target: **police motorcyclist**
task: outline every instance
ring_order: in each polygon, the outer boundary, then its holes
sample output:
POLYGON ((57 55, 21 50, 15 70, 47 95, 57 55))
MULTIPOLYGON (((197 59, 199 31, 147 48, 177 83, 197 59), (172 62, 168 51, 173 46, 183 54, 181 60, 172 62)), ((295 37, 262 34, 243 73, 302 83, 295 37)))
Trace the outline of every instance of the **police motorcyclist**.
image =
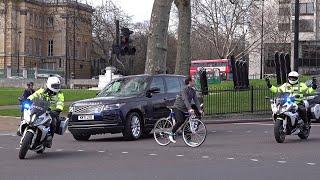
POLYGON ((52 120, 52 121, 50 125, 50 134, 47 138, 47 142, 46 145, 49 149, 50 148, 52 144, 52 139, 56 130, 57 123, 59 120, 59 116, 62 111, 64 107, 64 96, 62 92, 60 91, 61 87, 61 83, 59 78, 57 77, 49 77, 46 84, 47 88, 46 89, 42 89, 42 88, 36 91, 35 93, 28 97, 28 99, 32 101, 33 100, 39 98, 44 98, 44 100, 50 101, 51 105, 50 107, 51 111, 50 116, 51 114, 52 120))
POLYGON ((305 123, 310 121, 309 120, 307 113, 307 111, 303 103, 301 98, 302 98, 304 94, 310 94, 314 93, 317 88, 317 83, 315 78, 312 79, 312 86, 308 87, 305 83, 299 82, 299 74, 295 71, 293 71, 288 74, 288 83, 285 83, 279 87, 276 87, 271 84, 269 78, 266 78, 267 87, 269 88, 271 92, 276 93, 287 92, 291 93, 295 95, 299 95, 300 97, 295 99, 298 105, 298 112, 300 116, 305 123))
POLYGON ((191 77, 187 77, 186 81, 185 79, 185 84, 186 86, 177 97, 175 101, 173 110, 175 114, 175 118, 177 123, 173 126, 172 131, 169 136, 170 141, 174 143, 175 143, 174 136, 176 132, 183 123, 185 122, 186 118, 184 114, 186 113, 184 112, 189 112, 190 114, 194 114, 194 113, 198 114, 198 115, 203 113, 203 112, 200 107, 200 103, 195 91, 194 86, 194 82, 191 77), (191 106, 192 100, 195 104, 195 106, 191 106))

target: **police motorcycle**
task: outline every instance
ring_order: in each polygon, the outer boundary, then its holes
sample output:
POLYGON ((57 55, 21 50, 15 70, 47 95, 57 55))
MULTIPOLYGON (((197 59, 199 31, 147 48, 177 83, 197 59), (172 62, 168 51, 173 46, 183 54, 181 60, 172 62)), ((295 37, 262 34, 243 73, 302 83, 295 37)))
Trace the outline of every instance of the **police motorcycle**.
MULTIPOLYGON (((300 98, 300 95, 294 95, 288 92, 280 93, 273 99, 268 98, 266 99, 270 99, 272 112, 272 116, 274 123, 274 137, 278 143, 284 143, 286 135, 297 135, 301 139, 306 139, 309 137, 311 126, 311 121, 305 123, 299 115, 298 110, 298 106, 296 102, 296 98, 300 98)), ((311 96, 307 96, 303 97, 303 101, 304 105, 307 110, 308 118, 319 119, 320 117, 320 104, 314 104, 310 105, 308 101, 313 100, 318 95, 313 95, 311 96)))
MULTIPOLYGON (((32 102, 30 101, 25 101, 23 104, 23 118, 19 128, 22 135, 20 142, 19 159, 24 159, 29 149, 30 150, 34 151, 39 154, 44 152, 46 146, 48 136, 50 135, 50 126, 52 119, 50 112, 50 101, 40 100, 37 99, 32 102)), ((58 123, 56 129, 56 134, 63 135, 67 128, 68 119, 61 118, 58 123)))

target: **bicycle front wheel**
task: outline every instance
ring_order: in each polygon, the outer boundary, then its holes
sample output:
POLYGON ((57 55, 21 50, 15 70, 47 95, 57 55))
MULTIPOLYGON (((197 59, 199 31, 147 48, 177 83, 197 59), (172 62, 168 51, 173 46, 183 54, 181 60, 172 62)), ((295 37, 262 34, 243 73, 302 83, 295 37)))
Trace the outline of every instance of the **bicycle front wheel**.
POLYGON ((171 132, 172 126, 173 126, 171 121, 167 118, 162 118, 157 121, 154 128, 154 138, 158 144, 162 146, 166 146, 166 145, 170 144, 169 133, 171 132))
POLYGON ((206 127, 204 123, 200 120, 196 119, 191 119, 193 120, 188 120, 188 122, 186 122, 183 128, 183 132, 182 133, 184 142, 189 146, 192 147, 197 147, 199 146, 205 141, 207 133, 206 127))

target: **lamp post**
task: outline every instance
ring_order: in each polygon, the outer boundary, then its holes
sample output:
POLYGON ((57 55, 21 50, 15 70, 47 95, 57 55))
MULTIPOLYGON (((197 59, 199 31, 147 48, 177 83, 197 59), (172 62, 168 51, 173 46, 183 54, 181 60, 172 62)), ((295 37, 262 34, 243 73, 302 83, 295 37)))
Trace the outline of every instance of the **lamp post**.
POLYGON ((17 70, 17 76, 19 77, 20 63, 19 55, 20 57, 19 53, 20 47, 20 37, 21 31, 18 31, 18 41, 17 45, 18 43, 17 54, 17 61, 18 59, 17 67, 18 65, 17 70))
POLYGON ((261 48, 260 52, 261 50, 260 55, 260 79, 264 78, 263 77, 263 61, 264 63, 263 58, 263 52, 264 36, 264 0, 260 0, 262 1, 262 5, 261 12, 262 10, 261 14, 262 12, 261 19, 262 19, 261 26, 261 48))
POLYGON ((299 11, 300 7, 299 0, 295 0, 295 13, 294 30, 294 70, 298 72, 299 55, 299 11))

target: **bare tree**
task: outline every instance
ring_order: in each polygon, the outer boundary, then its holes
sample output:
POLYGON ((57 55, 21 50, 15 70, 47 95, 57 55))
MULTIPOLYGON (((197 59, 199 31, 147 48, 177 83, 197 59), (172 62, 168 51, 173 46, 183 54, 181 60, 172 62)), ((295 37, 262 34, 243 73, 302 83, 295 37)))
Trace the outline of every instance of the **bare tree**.
POLYGON ((167 36, 170 13, 171 7, 173 0, 155 0, 153 6, 152 15, 151 13, 150 30, 148 40, 147 54, 145 70, 145 73, 150 74, 166 73, 167 44, 167 36))
POLYGON ((190 59, 191 55, 190 50, 190 41, 191 21, 191 4, 190 0, 175 0, 174 2, 178 9, 179 18, 178 35, 178 36, 177 57, 175 69, 175 74, 180 74, 187 75, 189 74, 190 64, 190 59))
MULTIPOLYGON (((233 4, 228 1, 224 0, 194 0, 192 6, 193 13, 194 15, 192 19, 193 25, 192 27, 194 32, 196 32, 209 42, 207 43, 212 45, 213 49, 217 54, 219 58, 226 58, 232 54, 234 54, 235 50, 242 44, 244 40, 242 37, 247 37, 248 39, 250 35, 247 30, 250 23, 251 18, 249 13, 254 6, 254 0, 247 0, 237 1, 233 4)), ((256 45, 259 39, 259 37, 254 42, 256 45)), ((247 51, 252 47, 249 45, 246 50, 247 51)))

